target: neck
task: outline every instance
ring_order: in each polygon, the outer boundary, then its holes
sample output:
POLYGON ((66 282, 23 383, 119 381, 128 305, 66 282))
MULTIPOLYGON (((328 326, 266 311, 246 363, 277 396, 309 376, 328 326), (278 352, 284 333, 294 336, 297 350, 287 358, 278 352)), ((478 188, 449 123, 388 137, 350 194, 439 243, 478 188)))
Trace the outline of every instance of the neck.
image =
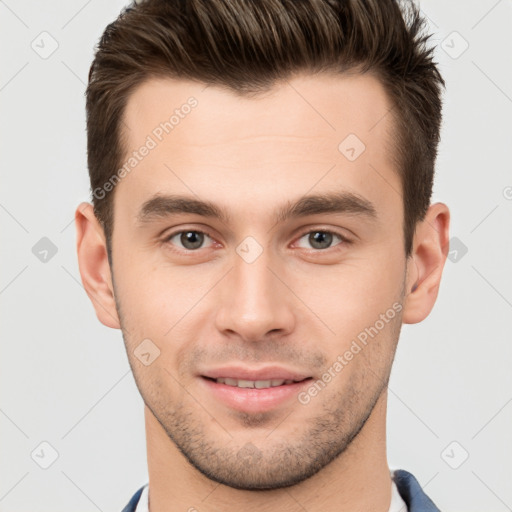
POLYGON ((294 486, 279 489, 250 491, 235 489, 210 480, 191 465, 171 440, 149 409, 145 406, 145 417, 149 481, 150 512, 162 512, 170 510, 221 512, 234 512, 242 509, 248 512, 269 512, 277 509, 283 512, 301 511, 316 512, 354 512, 365 511, 388 512, 391 499, 391 479, 386 456, 386 416, 387 394, 386 389, 380 397, 366 423, 344 452, 332 462, 310 478, 294 486))

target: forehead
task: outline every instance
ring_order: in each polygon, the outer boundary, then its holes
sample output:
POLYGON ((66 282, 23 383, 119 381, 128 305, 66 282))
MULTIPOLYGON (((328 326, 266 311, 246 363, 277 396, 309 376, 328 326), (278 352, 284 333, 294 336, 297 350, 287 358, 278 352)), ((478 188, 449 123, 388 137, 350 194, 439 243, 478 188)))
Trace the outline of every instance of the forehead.
POLYGON ((363 141, 373 142, 390 129, 391 116, 387 115, 392 108, 380 81, 371 74, 334 75, 325 73, 314 75, 299 75, 292 79, 281 81, 268 90, 256 95, 242 96, 223 86, 208 86, 202 83, 166 78, 152 78, 139 85, 129 97, 124 114, 124 124, 130 145, 134 146, 161 124, 171 120, 173 135, 180 137, 181 141, 193 144, 200 140, 207 140, 211 143, 229 142, 233 135, 239 140, 245 137, 283 135, 339 139, 346 132, 353 132, 363 141), (193 102, 197 105, 191 108, 187 105, 193 102), (229 121, 224 126, 221 121, 229 121))
POLYGON ((136 161, 118 187, 130 196, 130 205, 140 205, 156 192, 185 193, 194 196, 216 196, 221 203, 236 196, 258 204, 289 196, 302 195, 314 186, 316 192, 324 192, 335 187, 352 191, 378 203, 391 199, 397 201, 401 188, 392 157, 393 126, 390 103, 379 80, 371 75, 301 75, 279 83, 263 94, 255 96, 240 96, 226 88, 167 78, 150 79, 137 88, 128 100, 124 115, 126 161, 146 145, 145 156, 136 161))

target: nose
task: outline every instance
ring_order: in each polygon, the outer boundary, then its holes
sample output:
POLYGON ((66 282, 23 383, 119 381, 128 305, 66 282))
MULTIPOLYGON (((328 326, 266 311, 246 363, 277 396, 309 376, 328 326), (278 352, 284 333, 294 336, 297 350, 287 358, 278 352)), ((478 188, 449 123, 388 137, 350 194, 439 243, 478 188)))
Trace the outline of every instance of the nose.
POLYGON ((219 297, 220 303, 217 311, 216 322, 217 329, 224 334, 230 336, 236 335, 245 341, 262 341, 268 339, 270 335, 284 336, 293 331, 295 322, 293 294, 278 263, 273 263, 268 255, 269 251, 265 250, 256 260, 249 263, 235 253, 234 258, 234 266, 222 282, 223 286, 219 297))

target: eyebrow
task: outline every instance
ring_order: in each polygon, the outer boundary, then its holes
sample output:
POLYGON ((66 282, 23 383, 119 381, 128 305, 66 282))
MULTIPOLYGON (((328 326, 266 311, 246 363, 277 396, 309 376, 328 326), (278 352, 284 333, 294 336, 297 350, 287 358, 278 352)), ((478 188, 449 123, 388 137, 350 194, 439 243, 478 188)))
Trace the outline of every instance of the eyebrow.
MULTIPOLYGON (((378 215, 375 206, 368 200, 356 194, 344 191, 335 193, 327 193, 303 196, 295 202, 288 202, 276 210, 274 217, 276 223, 281 223, 287 220, 315 214, 352 214, 365 217, 369 220, 377 221, 378 215)), ((166 195, 159 193, 143 203, 137 216, 138 223, 143 224, 173 215, 182 214, 194 214, 219 220, 225 224, 229 224, 231 217, 225 209, 209 201, 199 200, 188 196, 176 195, 166 195)))

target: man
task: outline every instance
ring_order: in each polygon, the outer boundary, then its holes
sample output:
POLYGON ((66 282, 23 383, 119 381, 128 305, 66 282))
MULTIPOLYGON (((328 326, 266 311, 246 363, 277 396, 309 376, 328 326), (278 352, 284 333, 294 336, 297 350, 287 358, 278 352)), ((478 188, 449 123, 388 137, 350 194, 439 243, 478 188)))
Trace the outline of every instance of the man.
POLYGON ((77 248, 82 281, 102 324, 122 331, 130 366, 145 406, 149 485, 137 490, 124 511, 172 511, 438 511, 409 471, 389 469, 386 457, 387 386, 402 323, 422 322, 434 306, 448 249, 450 212, 444 203, 430 204, 441 117, 440 90, 444 85, 422 33, 424 22, 414 4, 400 5, 393 0, 146 0, 125 10, 104 32, 91 67, 87 92, 88 161, 94 204, 82 203, 76 210, 77 248))

